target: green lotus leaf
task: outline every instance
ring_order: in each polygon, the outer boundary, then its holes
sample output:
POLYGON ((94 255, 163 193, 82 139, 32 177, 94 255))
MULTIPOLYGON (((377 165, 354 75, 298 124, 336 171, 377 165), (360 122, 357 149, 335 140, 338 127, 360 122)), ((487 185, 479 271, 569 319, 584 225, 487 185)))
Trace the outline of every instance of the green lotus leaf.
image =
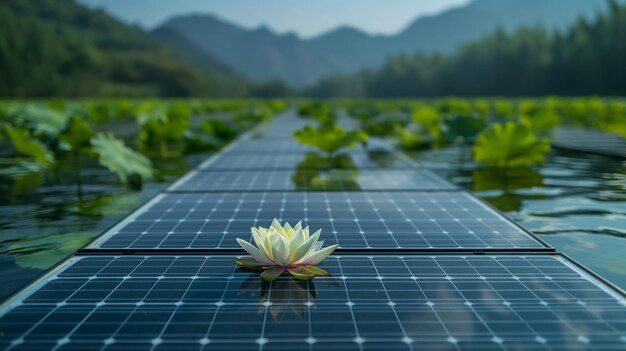
POLYGON ((461 115, 449 119, 445 121, 447 136, 451 139, 461 139, 466 142, 470 142, 474 140, 478 134, 482 132, 487 127, 485 120, 468 115, 461 115))
POLYGON ((550 149, 550 144, 548 140, 544 138, 538 138, 535 134, 529 127, 512 122, 501 124, 494 124, 478 136, 474 148, 474 156, 476 161, 482 164, 499 167, 511 167, 526 166, 544 162, 547 154, 550 149))
POLYGON ((83 119, 75 115, 70 121, 67 126, 65 130, 59 135, 59 139, 69 145, 74 152, 78 152, 79 150, 90 146, 90 141, 94 133, 92 129, 88 123, 83 119))
POLYGON ((22 104, 12 106, 8 111, 8 119, 13 126, 27 129, 35 135, 39 137, 54 138, 65 128, 69 120, 69 116, 52 109, 45 105, 32 103, 22 104))
POLYGON ((359 130, 349 131, 346 130, 337 124, 331 123, 333 124, 324 124, 318 127, 307 125, 302 129, 294 132, 294 138, 303 145, 314 147, 324 152, 331 154, 343 148, 354 148, 360 143, 365 143, 368 139, 367 134, 359 130))
POLYGON ((109 134, 98 134, 90 139, 94 151, 99 155, 100 164, 118 175, 119 180, 127 184, 132 176, 139 176, 142 180, 153 179, 153 171, 151 161, 144 156, 129 148, 120 140, 109 134))
POLYGON ((30 132, 26 129, 20 128, 15 128, 9 125, 5 125, 4 128, 9 138, 12 142, 16 152, 18 155, 32 158, 36 161, 42 164, 50 164, 54 162, 54 157, 43 144, 31 136, 30 132))

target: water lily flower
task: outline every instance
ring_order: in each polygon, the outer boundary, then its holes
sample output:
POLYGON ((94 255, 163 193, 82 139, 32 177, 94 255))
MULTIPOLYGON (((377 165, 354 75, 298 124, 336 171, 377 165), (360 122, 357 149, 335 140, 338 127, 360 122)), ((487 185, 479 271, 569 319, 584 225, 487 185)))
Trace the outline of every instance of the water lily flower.
POLYGON ((269 228, 251 228, 252 236, 256 246, 237 237, 237 241, 252 257, 244 258, 236 258, 235 263, 241 266, 254 269, 265 269, 261 276, 264 280, 269 281, 275 280, 286 271, 297 279, 309 280, 318 275, 329 275, 328 272, 314 266, 323 261, 336 249, 337 245, 322 248, 324 241, 318 241, 321 230, 316 231, 313 235, 309 235, 309 227, 302 228, 301 221, 293 227, 288 223, 282 224, 275 218, 269 228))

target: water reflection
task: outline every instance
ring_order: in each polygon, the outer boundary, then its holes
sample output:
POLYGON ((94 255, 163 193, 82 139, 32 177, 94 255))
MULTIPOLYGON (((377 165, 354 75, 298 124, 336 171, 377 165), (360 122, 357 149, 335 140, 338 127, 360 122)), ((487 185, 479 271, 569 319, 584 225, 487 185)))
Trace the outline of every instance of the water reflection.
POLYGON ((304 158, 296 167, 296 171, 331 169, 357 169, 357 167, 351 156, 343 153, 329 156, 320 154, 316 152, 307 152, 304 158))
POLYGON ((492 191, 496 190, 496 195, 486 194, 483 197, 490 203, 500 210, 507 212, 517 212, 521 210, 525 196, 512 191, 514 190, 538 187, 543 186, 543 178, 540 173, 533 169, 528 167, 508 168, 501 168, 489 167, 487 168, 478 168, 472 171, 472 190, 480 192, 492 191))
POLYGON ((295 279, 287 276, 283 276, 271 282, 263 281, 259 276, 258 272, 243 268, 239 268, 236 273, 250 273, 246 280, 242 282, 237 291, 236 297, 245 298, 258 301, 259 305, 258 314, 264 313, 267 307, 274 321, 289 319, 294 316, 301 320, 305 320, 308 310, 315 308, 315 301, 317 297, 316 282, 329 285, 338 286, 337 282, 331 277, 325 277, 321 279, 304 281, 295 279))

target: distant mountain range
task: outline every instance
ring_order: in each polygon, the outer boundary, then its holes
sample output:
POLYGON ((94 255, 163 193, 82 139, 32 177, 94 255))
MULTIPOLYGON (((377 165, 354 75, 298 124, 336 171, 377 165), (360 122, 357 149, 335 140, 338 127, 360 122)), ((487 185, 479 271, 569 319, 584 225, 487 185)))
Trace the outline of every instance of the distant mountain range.
POLYGON ((230 71, 230 67, 253 81, 282 80, 294 86, 303 86, 330 74, 349 73, 366 68, 379 67, 389 56, 404 53, 443 51, 449 52, 465 42, 479 38, 498 28, 514 29, 524 25, 538 24, 551 28, 563 28, 577 20, 581 16, 591 16, 606 9, 607 0, 476 0, 465 6, 449 10, 437 15, 418 18, 397 35, 371 35, 354 28, 341 27, 311 39, 303 39, 293 34, 278 34, 263 26, 251 31, 211 15, 192 15, 175 17, 153 31, 154 35, 173 46, 178 54, 192 64, 205 68, 230 71), (216 60, 203 63, 203 57, 209 56, 225 63, 220 65, 216 60))

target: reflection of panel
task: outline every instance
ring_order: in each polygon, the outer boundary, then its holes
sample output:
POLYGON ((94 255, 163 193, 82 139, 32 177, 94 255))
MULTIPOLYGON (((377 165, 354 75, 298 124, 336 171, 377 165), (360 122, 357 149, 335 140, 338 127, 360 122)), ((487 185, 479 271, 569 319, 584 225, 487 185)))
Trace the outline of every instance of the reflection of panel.
POLYGON ((239 248, 235 238, 250 238, 250 226, 268 226, 274 218, 294 224, 299 220, 315 229, 322 228, 322 239, 329 243, 338 243, 341 248, 360 249, 370 248, 381 249, 410 248, 432 249, 483 248, 515 248, 532 249, 545 248, 541 243, 512 223, 466 193, 458 192, 299 192, 270 193, 256 192, 252 193, 199 193, 171 194, 159 196, 149 205, 139 210, 128 219, 112 229, 97 241, 96 247, 115 249, 132 249, 239 248))
POLYGON ((305 190, 312 191, 335 190, 448 190, 456 189, 453 185, 428 171, 402 170, 390 169, 388 170, 349 170, 305 171, 270 170, 262 171, 231 171, 193 172, 172 186, 169 191, 190 191, 194 192, 227 191, 276 191, 305 190))
POLYGON ((479 256, 370 256, 329 257, 321 266, 332 274, 330 278, 320 277, 311 282, 297 282, 285 276, 272 283, 262 283, 257 273, 237 272, 231 256, 186 256, 78 257, 5 305, 0 312, 0 348, 23 350, 71 349, 76 350, 124 349, 141 350, 257 350, 261 344, 266 349, 297 350, 302 349, 383 350, 440 349, 623 349, 626 345, 626 300, 558 256, 531 256, 508 255, 491 257, 479 256))

